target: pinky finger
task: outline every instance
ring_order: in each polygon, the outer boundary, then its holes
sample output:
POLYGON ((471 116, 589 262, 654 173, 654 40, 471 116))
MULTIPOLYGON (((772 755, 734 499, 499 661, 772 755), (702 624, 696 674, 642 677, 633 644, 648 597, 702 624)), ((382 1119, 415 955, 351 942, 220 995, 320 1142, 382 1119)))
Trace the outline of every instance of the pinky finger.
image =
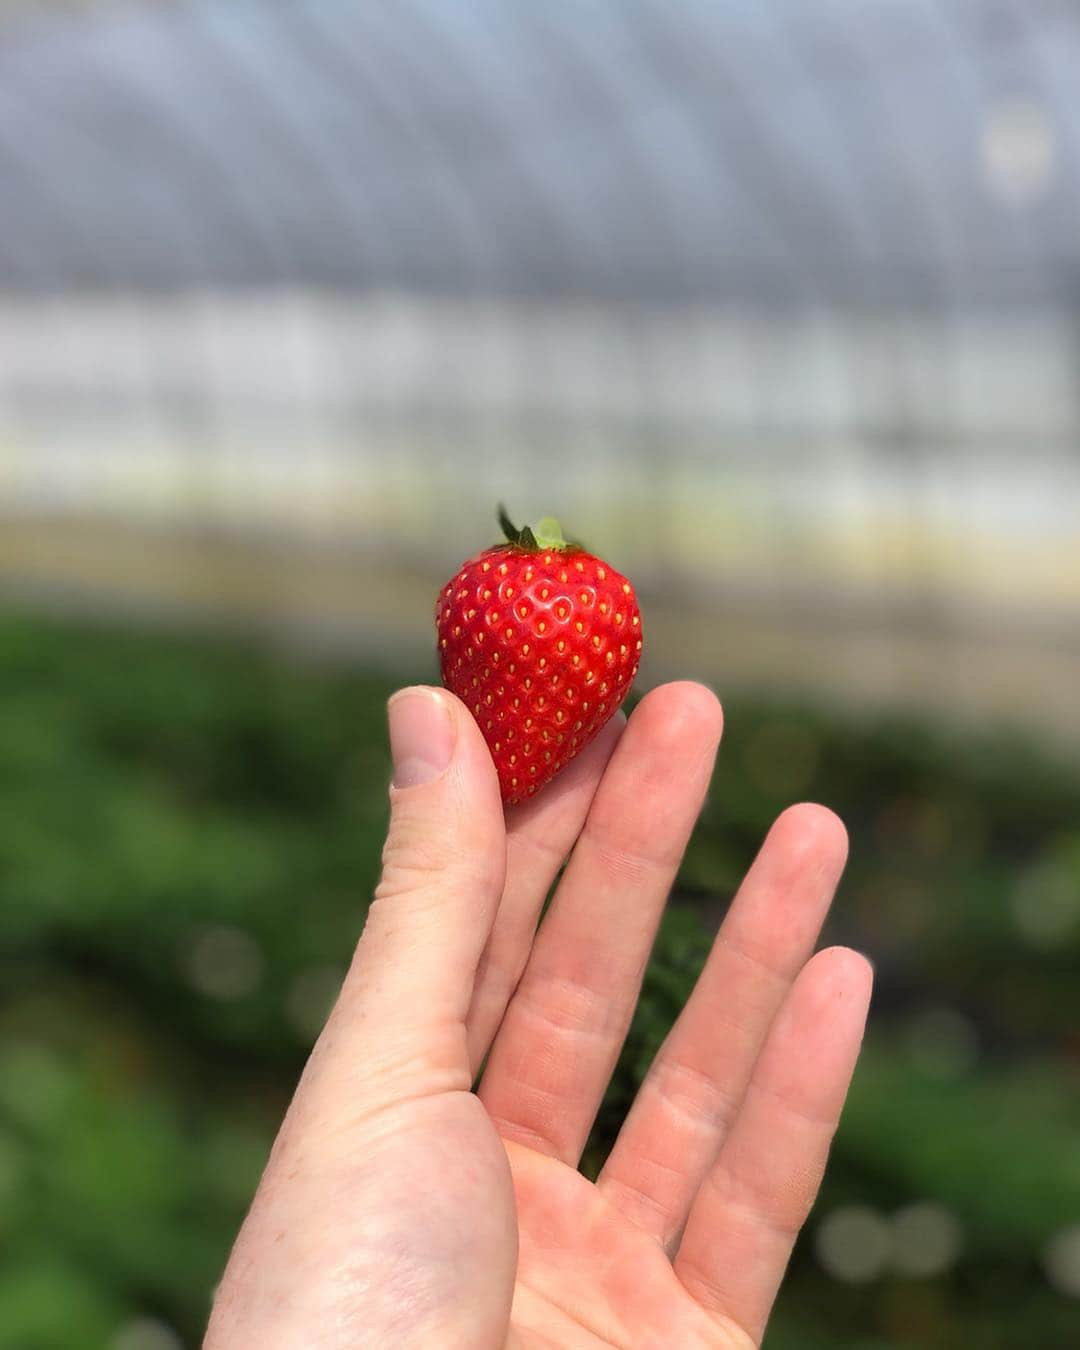
POLYGON ((804 967, 780 1011, 754 1071, 739 1116, 695 1200, 675 1262, 676 1272, 689 1293, 707 1310, 738 1325, 759 1343, 795 1240, 815 1199, 860 1047, 872 985, 872 969, 866 959, 847 949, 834 947, 818 954, 804 967))

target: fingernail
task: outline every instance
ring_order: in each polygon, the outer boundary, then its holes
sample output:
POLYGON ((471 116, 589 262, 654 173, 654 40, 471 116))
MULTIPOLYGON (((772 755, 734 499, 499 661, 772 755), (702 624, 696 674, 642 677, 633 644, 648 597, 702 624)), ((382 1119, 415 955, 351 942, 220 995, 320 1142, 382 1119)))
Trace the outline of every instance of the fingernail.
POLYGON ((393 787, 406 788, 431 782, 442 774, 450 763, 456 740, 455 724, 445 697, 440 690, 424 687, 413 687, 397 692, 388 703, 389 738, 394 769, 393 787))

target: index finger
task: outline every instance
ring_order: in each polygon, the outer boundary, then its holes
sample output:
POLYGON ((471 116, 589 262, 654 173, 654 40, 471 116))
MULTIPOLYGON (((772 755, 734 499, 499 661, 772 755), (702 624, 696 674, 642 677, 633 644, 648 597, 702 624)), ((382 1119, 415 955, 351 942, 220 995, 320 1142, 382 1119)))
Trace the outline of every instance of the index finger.
POLYGON ((528 960, 540 911, 549 891, 580 832, 603 773, 627 722, 620 711, 608 722, 593 741, 542 792, 507 811, 506 879, 496 918, 479 963, 467 1020, 470 1061, 473 1075, 477 1073, 528 960))

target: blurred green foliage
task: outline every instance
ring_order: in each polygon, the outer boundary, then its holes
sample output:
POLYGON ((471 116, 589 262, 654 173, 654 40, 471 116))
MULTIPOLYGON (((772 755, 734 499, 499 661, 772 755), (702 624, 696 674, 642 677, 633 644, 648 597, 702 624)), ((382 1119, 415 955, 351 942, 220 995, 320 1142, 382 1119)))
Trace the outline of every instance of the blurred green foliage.
MULTIPOLYGON (((0 619, 0 1327, 1 1350, 145 1350, 197 1344, 215 1283, 305 1055, 341 979, 374 883, 385 818, 384 678, 210 642, 68 626, 8 614, 0 619)), ((801 797, 825 801, 845 816, 854 844, 829 936, 864 948, 879 967, 873 1024, 820 1205, 796 1255, 768 1344, 774 1350, 1072 1347, 1080 1342, 1079 1274, 1059 1236, 1080 1219, 1080 771, 1006 733, 963 739, 913 720, 843 716, 729 692, 721 766, 647 975, 641 1007, 585 1159, 595 1169, 648 1062, 688 993, 728 898, 777 811, 801 797), (851 1255, 841 1240, 845 1213, 877 1235, 851 1255), (929 1206, 939 1240, 900 1239, 929 1206)))

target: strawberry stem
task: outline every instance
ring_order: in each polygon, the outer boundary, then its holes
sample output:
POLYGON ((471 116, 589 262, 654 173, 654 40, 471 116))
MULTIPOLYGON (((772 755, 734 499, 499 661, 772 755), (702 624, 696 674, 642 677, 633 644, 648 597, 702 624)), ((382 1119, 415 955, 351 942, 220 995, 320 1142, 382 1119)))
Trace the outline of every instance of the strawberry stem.
POLYGON ((508 542, 528 552, 551 551, 562 551, 572 546, 564 537, 559 521, 555 518, 550 516, 543 517, 533 526, 528 526, 518 529, 511 520, 504 506, 500 504, 498 511, 498 518, 508 542))

